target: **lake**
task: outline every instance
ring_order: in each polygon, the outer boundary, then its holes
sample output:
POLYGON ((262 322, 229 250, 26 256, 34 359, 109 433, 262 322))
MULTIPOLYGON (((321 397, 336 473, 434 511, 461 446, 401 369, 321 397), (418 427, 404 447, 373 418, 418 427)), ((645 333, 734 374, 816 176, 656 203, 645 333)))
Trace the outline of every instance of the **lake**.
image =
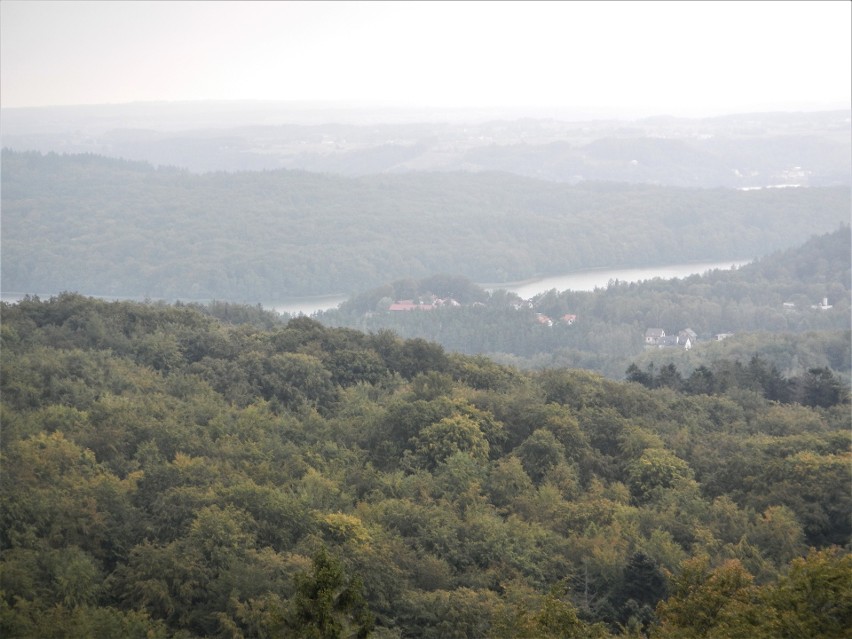
POLYGON ((556 276, 504 284, 488 284, 480 285, 489 290, 504 289, 517 294, 522 298, 528 299, 538 294, 554 289, 559 290, 592 291, 598 288, 606 288, 610 281, 637 282, 658 278, 669 279, 686 277, 696 274, 702 274, 712 270, 727 270, 747 264, 751 260, 732 260, 734 261, 693 263, 626 269, 592 269, 556 276))
MULTIPOLYGON (((606 288, 610 281, 637 282, 659 277, 666 279, 687 277, 696 274, 702 274, 712 270, 727 270, 747 264, 751 260, 731 260, 733 261, 691 263, 628 269, 592 269, 544 278, 526 280, 521 282, 478 284, 487 290, 504 289, 517 294, 525 300, 552 289, 583 291, 592 291, 596 288, 606 288)), ((348 298, 340 295, 294 298, 277 303, 263 305, 279 313, 302 314, 309 315, 320 310, 324 311, 335 308, 348 298)))
POLYGON ((282 301, 268 304, 262 304, 263 307, 277 312, 281 314, 287 313, 291 315, 300 315, 298 314, 310 315, 318 311, 323 311, 333 309, 343 302, 350 298, 348 295, 337 295, 312 296, 288 298, 282 301))
MULTIPOLYGON (((517 294, 522 298, 528 299, 538 294, 554 289, 559 290, 591 291, 597 288, 605 288, 610 281, 637 282, 659 277, 664 279, 681 278, 717 269, 726 270, 749 263, 748 259, 731 261, 691 263, 630 269, 594 269, 579 271, 557 276, 526 280, 522 282, 479 284, 487 290, 504 289, 517 294)), ((323 311, 335 308, 347 299, 347 295, 336 294, 332 295, 309 296, 286 298, 280 301, 262 304, 263 308, 293 315, 310 315, 318 311, 323 311)), ((15 303, 24 297, 23 293, 3 292, 1 301, 15 303)), ((39 294, 40 299, 49 299, 52 294, 39 294)), ((127 298, 106 297, 102 299, 135 299, 127 298)))

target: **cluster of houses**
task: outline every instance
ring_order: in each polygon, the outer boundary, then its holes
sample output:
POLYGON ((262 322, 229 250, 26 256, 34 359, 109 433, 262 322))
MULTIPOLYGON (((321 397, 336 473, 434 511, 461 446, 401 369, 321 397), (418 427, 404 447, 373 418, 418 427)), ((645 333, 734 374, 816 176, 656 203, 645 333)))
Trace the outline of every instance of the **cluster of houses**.
MULTIPOLYGON (((457 300, 450 298, 439 298, 431 295, 417 299, 398 300, 391 303, 388 308, 389 312, 421 311, 428 311, 444 307, 458 307, 462 306, 457 300)), ((542 313, 536 313, 535 318, 539 324, 551 327, 558 323, 573 325, 577 320, 577 314, 565 314, 555 321, 542 313)), ((533 305, 531 301, 523 300, 513 305, 516 310, 527 308, 532 309, 533 305)), ((474 306, 483 306, 478 301, 474 306)))
POLYGON ((441 307, 458 307, 462 305, 453 298, 438 298, 434 296, 430 296, 426 302, 419 298, 417 301, 411 299, 394 301, 389 307, 388 310, 393 312, 419 310, 431 310, 441 307))
POLYGON ((697 335, 692 329, 688 328, 682 330, 676 335, 666 335, 664 329, 660 328, 648 328, 645 333, 644 345, 646 349, 655 348, 682 348, 686 350, 690 350, 697 339, 697 335))
MULTIPOLYGON (((667 335, 663 328, 648 328, 645 333, 644 342, 645 349, 660 348, 680 348, 689 351, 697 341, 697 334, 690 328, 686 328, 680 331, 675 335, 667 335)), ((457 300, 450 298, 439 298, 433 295, 416 299, 397 300, 391 303, 388 310, 394 312, 421 310, 427 311, 443 307, 458 307, 462 306, 457 300)), ((550 327, 559 323, 572 326, 577 320, 577 314, 566 314, 555 320, 541 313, 535 313, 535 319, 539 324, 550 327)), ((534 308, 531 300, 520 300, 513 305, 516 310, 534 308)), ((820 304, 812 305, 812 309, 827 310, 833 308, 824 297, 820 304)), ((733 335, 733 333, 720 333, 713 336, 714 341, 721 341, 733 335)), ((785 309, 790 309, 795 307, 794 303, 784 302, 785 309)))
POLYGON ((834 307, 828 303, 828 298, 824 297, 820 304, 810 306, 812 309, 823 310, 829 310, 834 307))
MULTIPOLYGON (((819 304, 815 304, 810 306, 811 309, 820 310, 824 311, 832 309, 834 306, 828 303, 828 298, 824 297, 819 304)), ((796 303, 787 301, 789 302, 783 302, 782 305, 785 311, 791 311, 796 309, 796 303)))
MULTIPOLYGON (((660 328, 648 328, 645 333, 644 344, 646 349, 661 348, 681 348, 685 350, 690 350, 698 340, 697 335, 692 329, 688 328, 681 330, 675 335, 666 335, 664 329, 660 328)), ((729 337, 733 336, 733 333, 720 333, 713 335, 713 340, 717 341, 721 341, 729 337)))
MULTIPOLYGON (((697 335, 692 329, 688 328, 681 330, 675 335, 667 335, 662 328, 648 328, 645 333, 644 343, 645 349, 662 348, 681 348, 686 350, 690 350, 697 340, 697 335)), ((812 309, 824 311, 832 309, 834 307, 828 303, 828 298, 824 297, 819 304, 811 305, 812 309)), ((721 341, 733 335, 733 333, 721 333, 713 335, 712 339, 716 341, 721 341)), ((783 306, 785 310, 790 310, 795 309, 796 305, 791 302, 784 302, 783 306)))
POLYGON ((536 321, 540 324, 550 327, 554 326, 558 322, 568 325, 573 325, 577 319, 577 315, 573 314, 566 314, 560 317, 556 322, 549 317, 541 313, 536 313, 536 321))

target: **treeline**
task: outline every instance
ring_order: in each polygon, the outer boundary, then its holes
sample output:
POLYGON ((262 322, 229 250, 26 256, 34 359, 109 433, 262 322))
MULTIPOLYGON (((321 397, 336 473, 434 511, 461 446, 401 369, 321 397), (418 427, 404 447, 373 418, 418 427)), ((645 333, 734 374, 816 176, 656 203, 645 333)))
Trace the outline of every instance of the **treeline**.
POLYGON ((2 419, 0 529, 0 634, 12 637, 461 637, 845 637, 852 620, 849 394, 830 406, 779 403, 736 385, 717 395, 689 394, 562 369, 527 374, 482 358, 453 354, 428 341, 324 326, 304 316, 270 328, 226 323, 190 307, 100 301, 69 294, 0 305, 2 419))
POLYGON ((687 189, 606 183, 560 184, 498 173, 435 172, 351 178, 295 171, 196 174, 90 155, 61 155, 2 151, 3 253, 2 290, 44 295, 69 290, 104 296, 273 303, 291 296, 361 291, 400 278, 420 278, 447 272, 481 282, 505 282, 593 267, 630 267, 692 261, 750 258, 793 245, 811 234, 830 231, 851 218, 848 187, 739 191, 719 189, 687 189))
POLYGON ((669 388, 689 394, 705 394, 720 395, 736 389, 754 391, 768 400, 783 403, 797 403, 808 406, 829 408, 841 404, 849 403, 848 391, 843 381, 828 368, 811 368, 804 374, 788 378, 783 377, 777 367, 754 355, 746 366, 740 361, 716 360, 711 367, 701 365, 685 378, 673 362, 657 368, 651 362, 644 371, 633 362, 626 371, 626 380, 639 383, 648 388, 669 388))
POLYGON ((369 331, 390 329, 405 337, 418 337, 441 343, 446 349, 469 354, 484 354, 527 367, 580 367, 600 371, 612 377, 621 377, 631 360, 640 365, 678 363, 687 373, 740 342, 747 342, 734 359, 748 359, 755 352, 762 352, 785 374, 799 375, 807 368, 829 367, 848 376, 850 369, 849 321, 852 272, 852 238, 848 225, 787 250, 778 252, 732 271, 715 271, 682 279, 658 279, 637 283, 612 282, 607 288, 594 291, 549 291, 533 298, 528 306, 514 294, 499 290, 488 293, 459 277, 437 276, 420 280, 402 280, 358 294, 338 308, 315 315, 323 323, 369 331), (645 330, 656 326, 672 336, 690 327, 704 343, 691 351, 664 349, 643 353, 645 330), (463 307, 444 307, 425 312, 387 312, 391 300, 428 298, 428 293, 457 298, 463 307), (708 343, 718 333, 744 334, 725 345, 708 343), (828 298, 831 308, 813 308, 828 298), (561 319, 570 314, 577 318, 569 324, 561 319), (552 321, 552 325, 540 323, 541 314, 552 321))

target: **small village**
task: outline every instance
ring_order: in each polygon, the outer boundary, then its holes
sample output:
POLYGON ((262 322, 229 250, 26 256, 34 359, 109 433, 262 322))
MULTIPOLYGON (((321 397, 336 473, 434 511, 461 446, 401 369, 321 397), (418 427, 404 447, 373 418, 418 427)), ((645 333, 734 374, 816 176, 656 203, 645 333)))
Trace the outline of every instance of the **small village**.
MULTIPOLYGON (((684 328, 676 334, 667 334, 663 328, 651 327, 646 329, 644 336, 644 346, 645 350, 656 349, 676 349, 690 350, 699 340, 697 333, 690 328, 684 328)), ((434 295, 426 295, 416 299, 409 299, 393 301, 388 308, 388 312, 429 311, 440 308, 462 307, 464 305, 452 298, 441 298, 434 295)), ((564 314, 555 320, 541 312, 535 312, 535 320, 538 324, 549 327, 561 324, 570 326, 575 324, 579 317, 575 314, 564 314)), ((534 309, 534 304, 532 300, 519 299, 512 305, 515 310, 534 309)), ((824 311, 833 308, 828 302, 828 298, 824 298, 817 304, 811 305, 811 309, 824 311)), ((724 332, 711 335, 711 341, 722 341, 732 336, 734 333, 724 332)), ((790 302, 785 302, 783 306, 785 310, 793 310, 796 305, 790 302)), ((470 306, 486 306, 480 302, 476 302, 470 306)))
POLYGON ((388 311, 395 312, 420 310, 425 311, 433 310, 437 308, 448 307, 461 307, 462 305, 456 300, 452 298, 439 298, 435 296, 428 296, 424 302, 423 298, 416 300, 410 299, 393 301, 388 308, 388 311))
MULTIPOLYGON (((680 348, 686 350, 690 350, 697 340, 697 334, 691 328, 686 328, 680 331, 675 335, 667 335, 663 328, 648 328, 645 333, 644 342, 645 349, 664 348, 680 348)), ((725 338, 717 334, 716 340, 725 338)))
MULTIPOLYGON (((694 330, 688 328, 679 331, 676 335, 667 335, 663 328, 648 328, 645 333, 644 340, 644 346, 646 350, 654 349, 675 348, 689 350, 700 340, 694 330)), ((709 338, 713 341, 722 341, 734 335, 734 333, 718 333, 709 338)))
MULTIPOLYGON (((463 307, 461 303, 452 298, 442 298, 432 295, 428 295, 415 299, 395 300, 388 307, 388 312, 429 311, 441 308, 463 307)), ((535 313, 535 321, 541 325, 551 327, 559 323, 567 325, 574 325, 578 318, 577 314, 565 314, 555 320, 542 313, 535 313)), ((533 301, 529 300, 519 300, 512 305, 515 310, 534 309, 533 301)), ((486 306, 480 302, 475 302, 470 306, 486 306)))
MULTIPOLYGON (((658 348, 678 348, 686 350, 690 350, 698 340, 697 334, 691 328, 686 328, 680 331, 675 335, 669 335, 661 328, 647 328, 644 337, 644 346, 646 350, 658 348)), ((826 311, 833 308, 826 296, 817 304, 811 305, 810 308, 815 310, 826 311)), ((734 335, 731 333, 719 333, 712 336, 712 341, 721 341, 734 335)), ((796 305, 791 302, 783 302, 783 308, 788 311, 795 309, 796 305)))

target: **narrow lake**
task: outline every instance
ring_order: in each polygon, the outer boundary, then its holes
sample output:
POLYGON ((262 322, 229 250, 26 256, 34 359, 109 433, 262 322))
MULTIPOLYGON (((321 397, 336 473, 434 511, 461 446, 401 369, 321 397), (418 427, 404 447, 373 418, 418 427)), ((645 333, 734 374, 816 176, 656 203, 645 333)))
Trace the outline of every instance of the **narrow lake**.
POLYGON ((747 264, 751 260, 734 260, 732 261, 691 263, 628 269, 593 269, 556 276, 513 283, 497 284, 482 284, 483 288, 494 290, 501 288, 517 294, 524 299, 528 299, 538 294, 554 289, 559 290, 591 291, 597 288, 606 288, 610 281, 637 282, 658 278, 669 279, 686 277, 696 274, 702 274, 712 270, 727 270, 747 264))
MULTIPOLYGON (((591 291, 597 288, 605 288, 610 281, 637 282, 659 277, 664 279, 681 278, 714 270, 727 270, 747 264, 751 260, 732 260, 734 261, 689 263, 662 266, 626 269, 593 269, 575 272, 558 276, 527 280, 522 282, 479 284, 487 290, 505 289, 527 299, 552 289, 562 290, 591 291)), ((335 308, 348 298, 345 295, 294 298, 273 304, 264 304, 264 308, 270 308, 276 312, 294 315, 301 313, 306 315, 335 308)))
MULTIPOLYGON (((659 277, 664 279, 681 278, 696 274, 702 274, 711 270, 728 270, 749 263, 749 260, 733 260, 735 261, 691 263, 630 269, 594 269, 569 273, 564 275, 528 280, 521 282, 479 284, 487 290, 503 289, 514 292, 525 300, 552 289, 563 290, 591 291, 597 288, 605 288, 610 281, 637 282, 659 277)), ((347 295, 332 295, 310 296, 287 298, 276 302, 262 303, 262 307, 284 314, 297 315, 302 314, 306 315, 335 308, 349 297, 347 295)), ((23 298, 24 293, 4 292, 0 295, 1 301, 14 303, 23 298)), ((38 294, 43 299, 48 299, 53 294, 38 294)), ((135 299, 125 298, 105 297, 104 299, 135 299)))

